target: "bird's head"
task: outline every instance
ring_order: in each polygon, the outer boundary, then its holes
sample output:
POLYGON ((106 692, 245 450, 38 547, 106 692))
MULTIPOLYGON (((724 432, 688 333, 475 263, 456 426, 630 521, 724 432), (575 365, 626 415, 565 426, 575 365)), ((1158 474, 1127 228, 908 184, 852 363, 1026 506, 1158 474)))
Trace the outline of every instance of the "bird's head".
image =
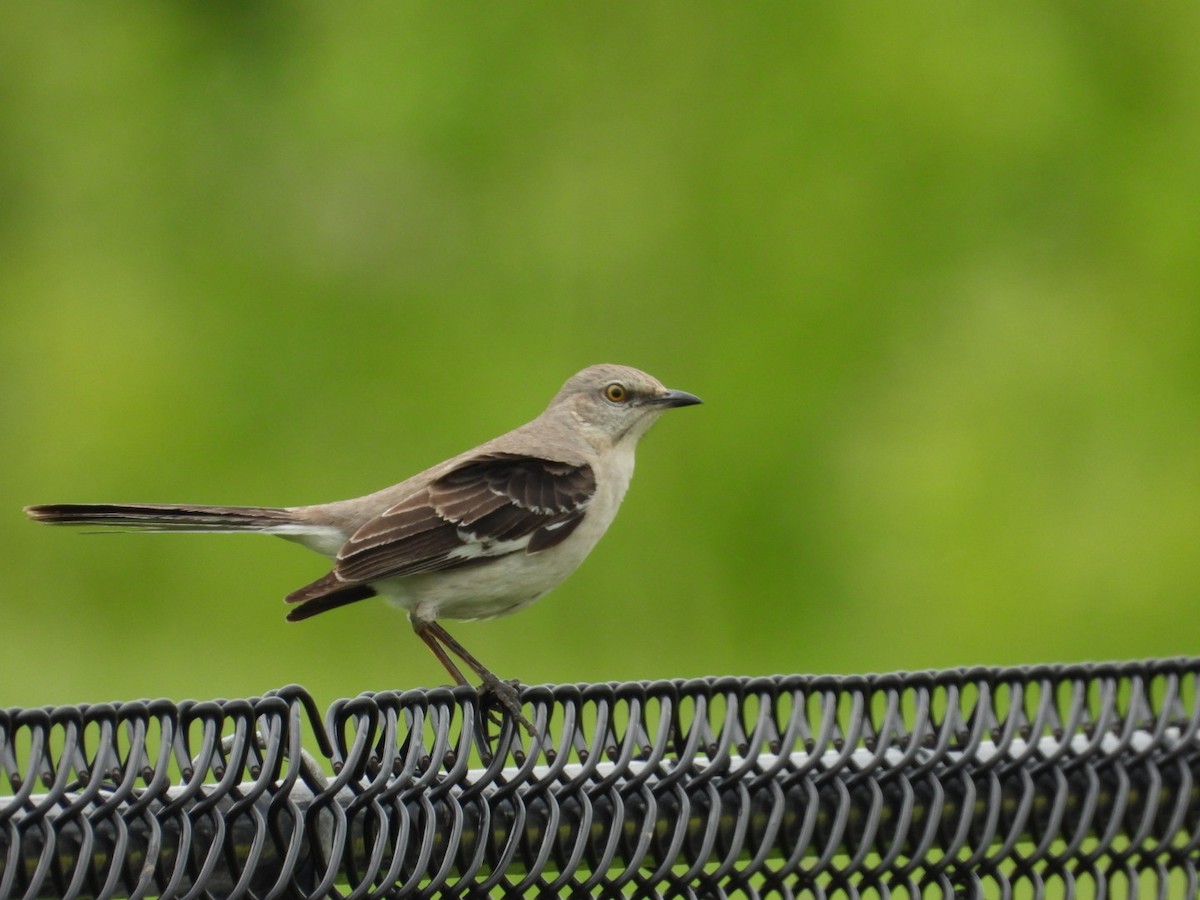
POLYGON ((565 414, 594 441, 606 442, 613 445, 640 438, 666 409, 697 404, 702 402, 697 396, 683 391, 669 389, 649 374, 631 367, 611 364, 600 364, 585 369, 570 378, 550 403, 547 413, 565 414))

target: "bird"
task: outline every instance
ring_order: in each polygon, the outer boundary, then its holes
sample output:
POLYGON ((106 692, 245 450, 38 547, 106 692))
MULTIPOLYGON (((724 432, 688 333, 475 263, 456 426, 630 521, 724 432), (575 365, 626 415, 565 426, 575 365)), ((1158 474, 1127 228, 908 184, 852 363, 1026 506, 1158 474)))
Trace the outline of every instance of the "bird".
POLYGON ((603 364, 587 367, 567 380, 542 413, 525 424, 382 490, 361 497, 310 506, 277 507, 176 504, 71 503, 26 506, 23 511, 34 521, 52 525, 95 526, 147 532, 247 532, 274 535, 300 544, 333 560, 330 572, 285 596, 289 622, 305 619, 376 595, 406 611, 412 628, 458 685, 470 685, 454 656, 480 679, 479 693, 494 695, 516 720, 532 731, 522 713, 517 682, 502 681, 447 632, 440 620, 485 620, 507 615, 525 608, 555 588, 583 562, 611 524, 631 482, 638 441, 666 410, 702 403, 695 394, 667 388, 653 376, 630 366, 603 364))

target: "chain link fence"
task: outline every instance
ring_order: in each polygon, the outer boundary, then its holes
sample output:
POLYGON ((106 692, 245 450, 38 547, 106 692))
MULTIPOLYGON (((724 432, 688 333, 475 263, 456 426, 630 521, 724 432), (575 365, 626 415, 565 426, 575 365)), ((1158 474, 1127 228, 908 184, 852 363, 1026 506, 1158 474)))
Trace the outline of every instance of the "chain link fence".
POLYGON ((522 702, 540 738, 513 727, 466 689, 374 693, 336 702, 324 713, 298 685, 248 700, 150 701, 0 712, 0 898, 74 897, 698 897, 1196 897, 1200 836, 1199 658, 1119 664, 967 669, 856 677, 728 678, 524 688, 522 702))

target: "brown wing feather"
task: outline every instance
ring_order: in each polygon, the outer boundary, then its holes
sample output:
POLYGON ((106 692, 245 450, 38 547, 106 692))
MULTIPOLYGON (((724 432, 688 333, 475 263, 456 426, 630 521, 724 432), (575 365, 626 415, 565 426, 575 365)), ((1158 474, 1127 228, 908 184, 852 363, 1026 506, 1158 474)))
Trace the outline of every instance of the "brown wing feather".
POLYGON ((511 454, 493 454, 472 460, 448 473, 361 527, 342 548, 332 573, 287 597, 290 602, 304 603, 294 616, 323 598, 344 595, 349 587, 381 579, 469 566, 509 552, 538 552, 560 543, 578 526, 595 491, 595 477, 591 467, 511 454))
POLYGON ((376 592, 370 585, 359 583, 347 584, 337 579, 335 574, 331 572, 316 581, 288 595, 284 600, 289 603, 300 604, 289 612, 287 619, 291 621, 299 621, 328 610, 374 596, 376 592))

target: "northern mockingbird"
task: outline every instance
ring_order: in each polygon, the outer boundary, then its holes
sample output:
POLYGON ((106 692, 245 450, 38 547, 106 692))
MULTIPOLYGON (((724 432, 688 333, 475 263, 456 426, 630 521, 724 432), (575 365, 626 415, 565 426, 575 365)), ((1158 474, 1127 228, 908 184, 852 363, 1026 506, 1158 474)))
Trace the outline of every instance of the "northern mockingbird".
POLYGON ((579 566, 612 522, 633 475, 635 444, 665 410, 702 402, 690 393, 665 388, 658 380, 635 368, 606 364, 586 368, 568 380, 541 415, 522 426, 388 488, 366 496, 319 505, 281 508, 162 504, 63 504, 30 506, 24 510, 33 520, 56 525, 112 526, 132 531, 251 532, 279 535, 334 559, 331 572, 286 596, 292 622, 376 595, 406 609, 413 628, 459 685, 469 683, 450 655, 456 656, 482 679, 482 691, 492 691, 516 719, 526 724, 514 686, 499 679, 444 630, 438 619, 489 619, 521 610, 551 590, 579 566))

